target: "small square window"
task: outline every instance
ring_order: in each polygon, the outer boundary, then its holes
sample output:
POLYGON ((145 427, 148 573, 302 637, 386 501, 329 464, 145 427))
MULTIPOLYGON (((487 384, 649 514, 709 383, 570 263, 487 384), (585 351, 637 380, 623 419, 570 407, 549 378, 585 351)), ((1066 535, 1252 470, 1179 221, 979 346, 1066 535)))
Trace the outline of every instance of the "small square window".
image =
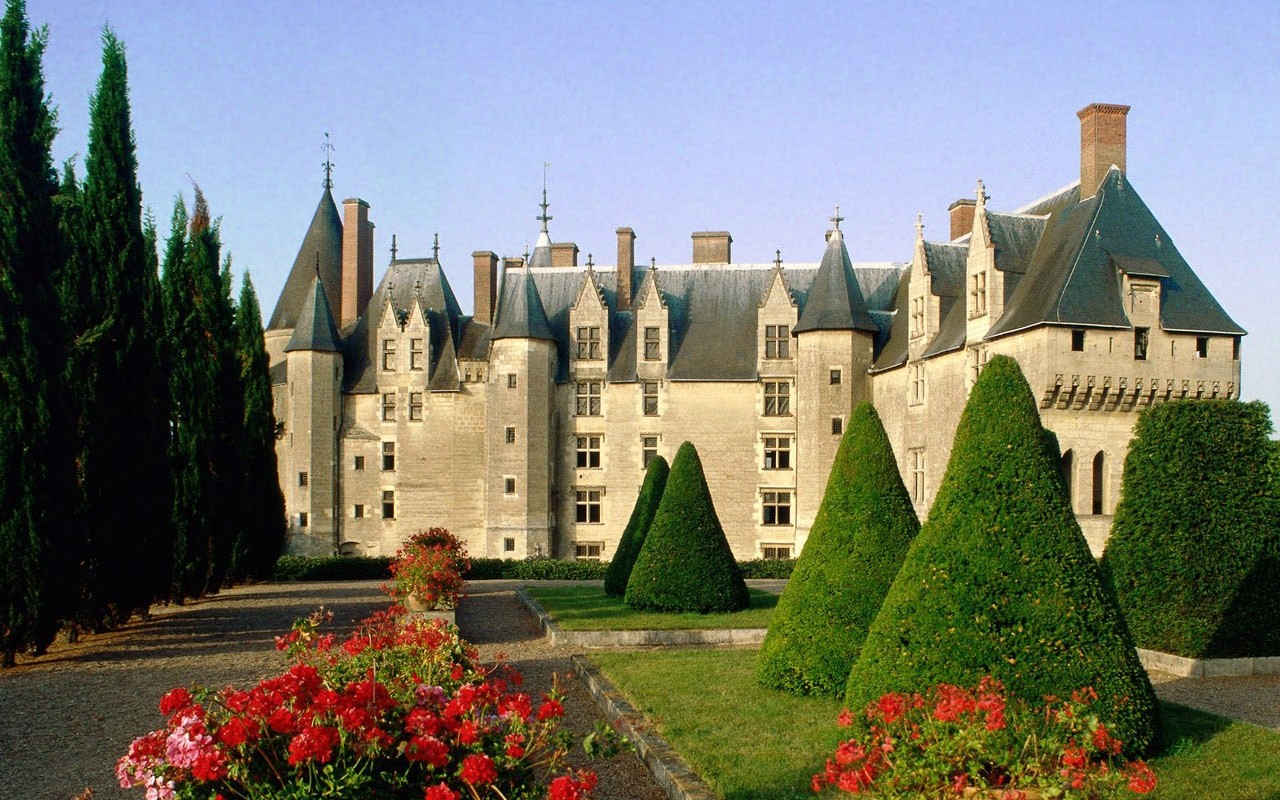
POLYGON ((517 375, 514 373, 507 373, 507 386, 509 389, 513 389, 517 387, 517 375))
POLYGON ((601 391, 602 383, 598 381, 585 381, 576 384, 576 416, 601 416, 601 391))
POLYGON ((789 402, 790 392, 790 384, 786 382, 765 381, 763 385, 764 389, 764 416, 790 416, 789 402))
POLYGON ((790 437, 782 436, 766 436, 763 441, 764 447, 764 470, 785 470, 790 469, 791 441, 790 437))
POLYGON ((765 359, 789 359, 789 325, 765 325, 765 359))
POLYGON ((394 490, 384 490, 382 494, 382 519, 395 519, 395 495, 394 490))
POLYGON ((583 326, 576 329, 577 339, 577 360, 601 360, 601 349, 600 326, 583 326))
POLYGON ((790 560, 792 557, 792 549, 791 545, 762 545, 762 558, 765 560, 790 560))
POLYGON ((304 487, 308 486, 309 480, 309 475, 307 471, 303 471, 298 473, 298 487, 304 487))
POLYGON ((503 540, 503 551, 507 553, 515 552, 516 547, 515 537, 505 537, 503 540))
POLYGON ((791 493, 787 491, 764 491, 762 497, 762 510, 763 514, 762 523, 766 525, 791 525, 791 493))
POLYGON ((508 444, 513 444, 516 440, 516 430, 514 426, 507 426, 505 429, 505 442, 508 444))
POLYGON ((382 471, 395 471, 395 442, 391 441, 382 442, 382 471))
POLYGON ((353 469, 357 471, 361 471, 365 469, 365 457, 359 455, 354 457, 353 464, 353 469))
POLYGON ((842 417, 833 417, 831 420, 831 433, 834 435, 841 435, 843 432, 843 421, 842 417))
POLYGON ((508 476, 504 478, 504 494, 509 495, 516 495, 516 478, 508 476))
POLYGON ((355 504, 353 507, 353 517, 357 519, 364 518, 364 504, 355 504))
POLYGON ((575 521, 578 523, 593 524, 601 522, 601 510, 602 504, 601 500, 603 491, 599 489, 581 489, 575 491, 575 521))
POLYGON ((1071 350, 1074 352, 1083 352, 1085 344, 1085 331, 1082 329, 1075 329, 1071 331, 1071 350))
POLYGON ((576 468, 581 469, 592 469, 601 467, 601 437, 597 435, 576 436, 576 468))
POLYGON ((309 518, 307 512, 300 512, 298 516, 298 526, 304 528, 308 526, 309 518))
POLYGON ((830 371, 830 377, 829 379, 830 385, 840 385, 842 382, 842 371, 838 368, 832 368, 830 371))
POLYGON ((575 544, 575 557, 579 560, 600 560, 602 555, 603 547, 603 543, 599 542, 580 542, 575 544))

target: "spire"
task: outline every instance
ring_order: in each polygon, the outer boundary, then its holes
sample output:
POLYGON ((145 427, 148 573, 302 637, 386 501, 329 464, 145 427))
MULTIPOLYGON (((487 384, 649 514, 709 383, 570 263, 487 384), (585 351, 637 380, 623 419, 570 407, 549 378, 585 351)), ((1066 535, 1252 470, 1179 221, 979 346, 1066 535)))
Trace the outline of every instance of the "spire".
POLYGON ((333 165, 330 156, 334 149, 330 141, 330 136, 328 132, 324 133, 325 140, 322 146, 322 150, 325 154, 324 169, 325 175, 323 187, 326 191, 331 190, 333 185, 331 176, 333 165))
POLYGON ((549 207, 547 199, 546 172, 549 163, 544 162, 544 174, 541 209, 542 213, 537 218, 541 224, 540 233, 531 256, 526 250, 526 260, 529 267, 551 267, 553 263, 551 248, 553 244, 549 234, 548 223, 552 218, 547 212, 549 207))
POLYGON ((394 263, 397 257, 397 250, 398 252, 396 234, 392 234, 392 239, 390 251, 391 253, 391 259, 394 263))
POLYGON ((775 271, 781 271, 782 267, 782 261, 780 252, 780 248, 775 251, 775 256, 774 265, 775 271))
POLYGON ((837 208, 835 216, 829 219, 837 226, 829 237, 823 259, 812 281, 805 304, 793 332, 797 334, 813 330, 856 330, 877 333, 879 329, 869 315, 838 225, 842 219, 837 208))
POLYGON ((439 236, 438 232, 434 234, 433 243, 433 258, 438 264, 439 256, 439 236))
POLYGON ((331 193, 327 188, 323 192, 303 239, 274 310, 266 326, 268 330, 289 329, 295 327, 318 266, 321 281, 333 303, 340 304, 343 225, 331 193))
POLYGON ((507 272, 504 282, 504 289, 493 331, 490 338, 494 340, 506 338, 535 339, 556 341, 532 273, 527 269, 507 272))
POLYGON ((916 241, 923 241, 923 232, 924 228, 923 217, 921 213, 918 213, 915 226, 916 234, 916 241))
POLYGON ((297 324, 284 352, 301 351, 340 352, 339 344, 340 338, 335 325, 330 306, 318 272, 303 304, 297 324))
POLYGON ((554 218, 547 214, 549 206, 547 199, 547 169, 549 166, 549 162, 544 162, 544 169, 542 195, 542 202, 540 206, 542 210, 542 214, 537 218, 541 223, 541 233, 549 235, 548 228, 548 222, 554 218))

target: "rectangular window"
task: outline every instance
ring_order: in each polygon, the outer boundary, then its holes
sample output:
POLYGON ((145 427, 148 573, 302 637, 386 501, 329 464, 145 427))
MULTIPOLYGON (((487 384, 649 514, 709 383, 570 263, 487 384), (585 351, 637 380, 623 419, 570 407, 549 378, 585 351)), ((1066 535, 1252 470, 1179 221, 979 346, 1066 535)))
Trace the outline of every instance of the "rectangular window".
POLYGON ((766 325, 765 338, 765 359, 790 359, 789 350, 789 325, 766 325))
POLYGON ((648 361, 655 361, 660 359, 660 348, 659 327, 646 327, 644 330, 644 359, 648 361))
POLYGON ((382 444, 382 471, 395 471, 395 441, 384 441, 382 444))
POLYGON ((789 390, 790 386, 789 382, 765 381, 764 386, 764 416, 790 416, 789 397, 789 390))
POLYGON ((394 490, 384 490, 382 493, 382 519, 395 519, 395 495, 394 490))
POLYGON ((646 416, 656 416, 658 413, 658 383, 654 381, 652 382, 643 382, 642 386, 643 398, 643 414, 646 416))
POLYGON ((765 560, 791 560, 792 546, 779 544, 769 545, 762 545, 762 558, 765 560))
POLYGON ((601 464, 601 437, 597 435, 576 436, 576 466, 580 469, 599 468, 601 464))
POLYGON ((382 367, 383 371, 394 371, 396 368, 396 339, 384 339, 382 343, 382 367))
POLYGON ((921 449, 911 450, 910 478, 911 482, 911 498, 914 503, 919 503, 923 502, 925 486, 925 451, 921 449))
POLYGON ((602 489, 577 489, 575 493, 575 519, 576 523, 593 524, 601 522, 601 507, 602 489))
POLYGON ((353 518, 359 519, 364 518, 364 504, 355 504, 353 507, 353 518))
POLYGON ((510 553, 515 551, 515 539, 512 537, 505 537, 503 540, 503 552, 510 553))
POLYGON ((657 455, 659 437, 656 435, 644 435, 641 437, 642 443, 642 468, 647 469, 650 463, 657 455))
POLYGON ((507 426, 505 429, 505 442, 508 444, 513 444, 516 440, 516 428, 513 426, 507 426))
POLYGON ((595 326, 581 326, 576 328, 577 336, 577 360, 601 360, 601 351, 600 328, 595 326))
POLYGON ((412 421, 421 421, 423 418, 423 393, 419 392, 409 392, 409 419, 412 421))
POLYGON ((832 435, 842 435, 843 431, 843 421, 842 417, 833 417, 831 420, 831 431, 832 435))
POLYGON ((925 301, 923 297, 916 297, 911 300, 910 337, 918 337, 924 333, 924 303, 925 301))
POLYGON ((1075 329, 1071 331, 1071 350, 1074 352, 1083 352, 1085 343, 1085 331, 1081 329, 1075 329))
POLYGON ((307 512, 300 512, 298 516, 298 526, 304 528, 308 526, 309 519, 307 512))
POLYGON ((516 495, 516 478, 512 476, 504 476, 504 495, 516 495))
POLYGON ((396 392, 382 393, 382 421, 394 421, 396 408, 396 392))
POLYGON ((365 467, 365 456, 355 456, 353 462, 353 469, 357 471, 362 471, 365 467))
POLYGON ((421 338, 410 338, 410 370, 415 371, 422 371, 425 367, 425 361, 424 340, 421 338))
POLYGON ((764 446, 764 470, 789 470, 791 466, 791 438, 786 436, 765 436, 763 440, 764 446))
POLYGON ((909 379, 910 383, 909 392, 909 405, 921 405, 924 401, 925 390, 924 373, 924 363, 916 363, 911 365, 909 373, 909 379))
POLYGON ((840 385, 842 382, 842 370, 837 368, 830 369, 829 381, 830 385, 840 385))
POLYGON ((309 475, 307 471, 303 471, 298 473, 298 487, 304 487, 308 486, 309 480, 309 475))
POLYGON ((517 387, 517 375, 514 373, 507 373, 507 386, 509 389, 513 389, 517 387))
POLYGON ((601 382, 596 381, 577 382, 576 389, 576 415, 581 416, 601 416, 601 382))
POLYGON ((791 525, 791 493, 787 491, 764 491, 762 500, 763 516, 763 525, 791 525))
POLYGON ((1196 337, 1196 358, 1208 358, 1209 337, 1205 336, 1196 337))
POLYGON ((1143 327, 1136 327, 1134 330, 1134 360, 1146 360, 1149 341, 1149 328, 1143 327))
POLYGON ((603 548, 603 542, 579 542, 575 544, 575 557, 579 560, 593 560, 598 561, 601 559, 603 548))
POLYGON ((986 313, 987 307, 987 276, 985 271, 974 274, 972 277, 971 296, 972 303, 970 316, 977 316, 986 313))

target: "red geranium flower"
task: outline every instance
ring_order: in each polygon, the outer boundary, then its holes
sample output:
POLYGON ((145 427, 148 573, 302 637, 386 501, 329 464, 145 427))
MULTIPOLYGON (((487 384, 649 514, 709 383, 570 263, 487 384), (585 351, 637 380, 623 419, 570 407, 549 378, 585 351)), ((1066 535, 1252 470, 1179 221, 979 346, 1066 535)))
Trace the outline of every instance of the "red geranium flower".
POLYGON ((464 781, 475 786, 491 784, 497 777, 496 766, 491 758, 482 754, 473 754, 468 756, 463 760, 461 776, 464 781))

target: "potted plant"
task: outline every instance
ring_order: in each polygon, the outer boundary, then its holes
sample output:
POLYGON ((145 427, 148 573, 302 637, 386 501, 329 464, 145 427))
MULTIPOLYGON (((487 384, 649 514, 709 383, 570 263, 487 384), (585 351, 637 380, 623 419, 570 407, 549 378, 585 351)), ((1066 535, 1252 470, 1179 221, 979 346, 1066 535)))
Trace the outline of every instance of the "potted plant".
POLYGON ((389 595, 409 613, 421 616, 440 617, 452 622, 462 593, 463 582, 462 575, 470 566, 464 545, 445 528, 434 527, 415 535, 399 549, 390 566, 392 581, 385 588, 389 595))

